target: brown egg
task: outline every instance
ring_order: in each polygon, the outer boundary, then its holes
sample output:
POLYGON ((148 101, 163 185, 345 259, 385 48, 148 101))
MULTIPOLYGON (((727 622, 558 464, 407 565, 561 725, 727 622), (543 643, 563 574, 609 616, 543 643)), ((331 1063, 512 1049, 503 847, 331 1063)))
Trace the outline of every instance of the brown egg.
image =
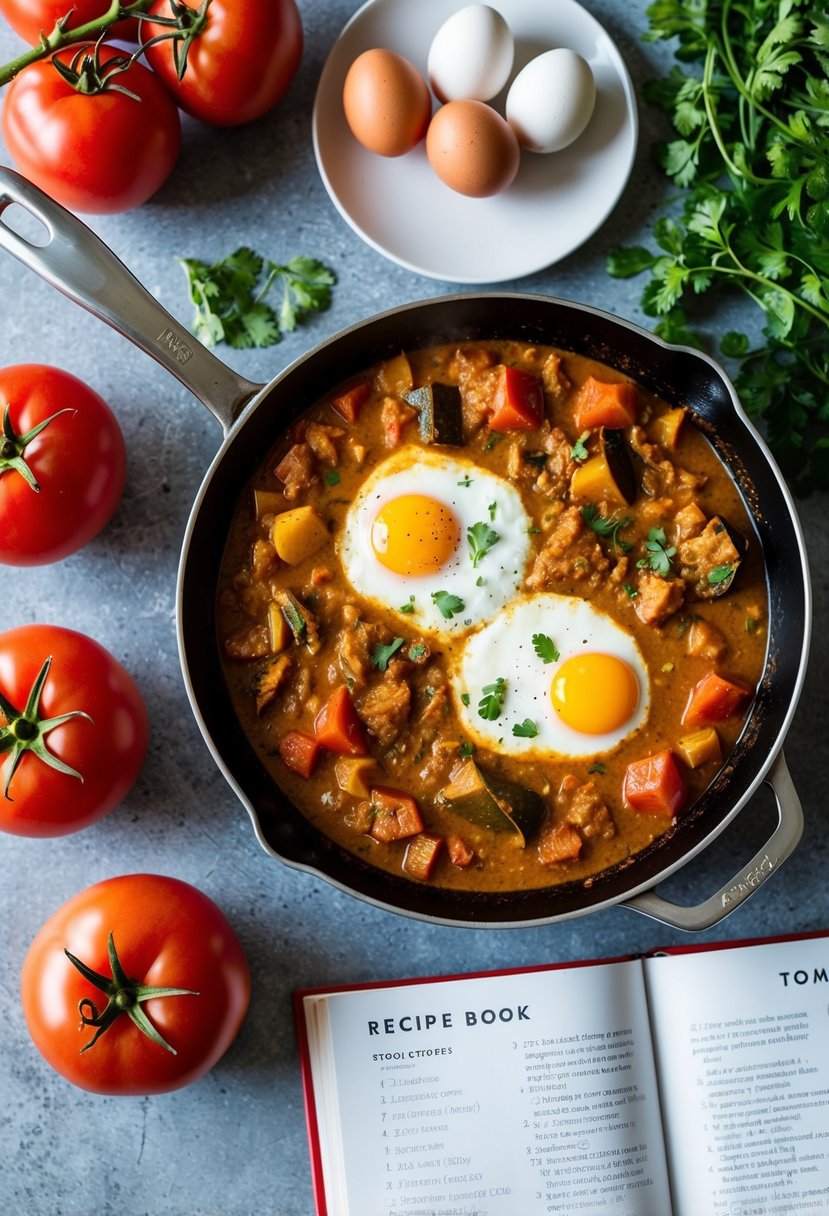
POLYGON ((520 151, 515 133, 506 121, 491 107, 479 100, 452 100, 440 108, 433 117, 426 134, 426 152, 431 166, 444 183, 457 192, 474 197, 486 197, 504 190, 511 184, 518 170, 520 151))
POLYGON ((431 114, 431 95, 424 79, 409 61, 397 53, 379 48, 365 51, 352 62, 345 79, 343 90, 343 105, 347 123, 357 140, 369 150, 382 156, 395 157, 406 153, 424 137, 431 114))

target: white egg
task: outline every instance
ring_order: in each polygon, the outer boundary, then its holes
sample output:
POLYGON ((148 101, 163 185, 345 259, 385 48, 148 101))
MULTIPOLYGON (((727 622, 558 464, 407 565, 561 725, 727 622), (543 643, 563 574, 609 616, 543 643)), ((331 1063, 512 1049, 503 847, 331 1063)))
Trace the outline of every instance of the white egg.
POLYGON ((366 600, 403 613, 400 619, 420 631, 444 636, 460 634, 490 617, 512 598, 523 583, 530 550, 530 521, 517 491, 503 479, 471 462, 410 445, 401 449, 377 466, 361 487, 348 509, 338 544, 338 554, 350 584, 366 600))
POLYGON ((514 54, 513 38, 506 21, 499 12, 485 4, 471 4, 453 13, 438 30, 430 46, 427 63, 427 71, 433 91, 441 102, 466 99, 487 101, 496 95, 505 85, 512 69, 514 54))
POLYGON ((592 756, 607 753, 646 722, 650 700, 647 666, 635 639, 612 619, 580 598, 543 593, 512 600, 492 621, 466 639, 453 670, 452 682, 457 712, 467 736, 481 747, 524 759, 592 756))
POLYGON ((511 85, 506 100, 506 118, 515 131, 520 144, 531 151, 546 153, 562 150, 573 142, 583 133, 593 114, 596 98, 596 87, 591 68, 580 55, 566 48, 554 48, 532 59, 517 75, 511 85))

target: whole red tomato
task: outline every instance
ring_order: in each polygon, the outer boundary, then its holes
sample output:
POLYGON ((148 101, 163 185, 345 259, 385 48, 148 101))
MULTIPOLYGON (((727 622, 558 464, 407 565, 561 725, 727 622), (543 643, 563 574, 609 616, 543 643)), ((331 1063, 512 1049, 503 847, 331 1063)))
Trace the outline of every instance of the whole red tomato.
POLYGON ((0 634, 0 830, 28 837, 52 837, 77 831, 107 814, 125 797, 138 775, 147 750, 148 720, 142 697, 132 677, 104 647, 85 635, 59 626, 27 625, 0 634))
MULTIPOLYGON (((110 7, 110 0, 55 0, 0 0, 0 11, 14 30, 33 47, 40 41, 41 32, 50 33, 60 18, 70 14, 65 28, 71 30, 104 15, 110 7)), ((113 36, 133 40, 137 35, 137 22, 131 20, 117 23, 112 29, 113 36)))
POLYGON ((75 895, 47 920, 31 945, 22 967, 21 992, 24 1012, 32 1041, 49 1064, 73 1084, 95 1093, 144 1095, 171 1091, 195 1081, 214 1066, 235 1038, 250 1002, 250 972, 242 946, 222 911, 198 889, 177 879, 139 873, 105 880, 75 895), (87 978, 81 969, 90 969, 96 978, 87 978), (115 981, 109 994, 102 989, 115 981))
POLYGON ((86 95, 62 77, 50 60, 41 60, 25 68, 7 88, 3 110, 3 132, 8 150, 21 172, 64 206, 76 211, 101 214, 122 212, 141 205, 167 180, 177 160, 181 141, 180 119, 176 105, 158 78, 140 63, 134 63, 124 72, 109 77, 112 62, 125 53, 104 45, 99 51, 68 48, 57 57, 80 72, 87 69, 76 57, 97 55, 99 66, 110 82, 99 92, 86 95), (137 96, 128 96, 121 87, 137 96))
POLYGON ((104 400, 81 380, 63 370, 40 364, 23 364, 0 369, 0 410, 3 432, 0 436, 0 562, 17 566, 37 565, 59 560, 78 550, 100 531, 114 512, 123 492, 126 465, 125 446, 118 422, 104 400))
MULTIPOLYGON (((204 19, 204 28, 194 37, 189 49, 183 79, 179 82, 170 41, 159 42, 147 49, 146 58, 150 65, 160 76, 180 107, 192 115, 212 125, 231 126, 249 122, 270 110, 286 93, 299 65, 303 43, 302 25, 295 0, 211 0, 204 19)), ((149 11, 154 15, 170 16, 170 0, 155 0, 149 11)), ((145 40, 164 32, 163 27, 145 24, 141 35, 145 40)), ((196 11, 201 0, 182 0, 182 4, 196 11)))

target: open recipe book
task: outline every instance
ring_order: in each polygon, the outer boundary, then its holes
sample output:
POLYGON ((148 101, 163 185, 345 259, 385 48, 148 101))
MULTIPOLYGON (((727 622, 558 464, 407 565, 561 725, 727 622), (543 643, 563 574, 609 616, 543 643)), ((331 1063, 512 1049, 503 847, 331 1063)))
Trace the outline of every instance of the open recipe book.
POLYGON ((295 997, 317 1209, 320 1216, 529 1216, 559 1212, 568 1216, 764 1216, 829 1212, 829 933, 749 944, 696 947, 648 957, 300 992, 295 997))

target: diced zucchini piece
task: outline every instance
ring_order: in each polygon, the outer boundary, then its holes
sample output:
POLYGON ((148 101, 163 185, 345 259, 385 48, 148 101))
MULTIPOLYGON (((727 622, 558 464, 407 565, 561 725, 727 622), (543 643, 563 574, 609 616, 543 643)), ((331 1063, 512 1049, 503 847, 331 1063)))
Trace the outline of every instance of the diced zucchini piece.
POLYGON ((450 782, 438 795, 439 804, 479 826, 498 832, 513 832, 517 841, 522 848, 538 828, 547 809, 543 798, 534 791, 501 777, 484 773, 473 759, 465 759, 455 771, 450 782))
POLYGON ((460 392, 457 386, 437 382, 405 393, 405 400, 419 411, 419 428, 421 437, 425 443, 456 446, 463 445, 462 406, 460 392))

